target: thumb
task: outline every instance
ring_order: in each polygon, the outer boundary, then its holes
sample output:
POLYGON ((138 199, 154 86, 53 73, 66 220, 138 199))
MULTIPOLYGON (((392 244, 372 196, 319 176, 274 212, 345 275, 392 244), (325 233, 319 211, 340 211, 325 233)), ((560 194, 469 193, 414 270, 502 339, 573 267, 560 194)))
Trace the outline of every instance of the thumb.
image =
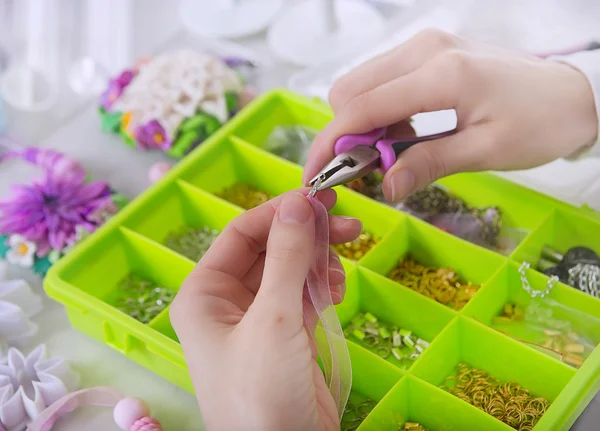
POLYGON ((306 197, 296 192, 291 192, 284 196, 273 220, 268 239, 262 281, 254 302, 258 308, 279 317, 285 318, 302 319, 302 306, 303 290, 306 278, 314 256, 315 240, 315 222, 313 209, 306 197))
POLYGON ((396 162, 385 175, 383 186, 383 190, 386 197, 390 202, 397 202, 439 179, 443 177, 457 173, 482 169, 481 158, 485 148, 480 138, 477 143, 477 133, 473 133, 473 127, 449 136, 431 141, 425 141, 413 146, 401 153, 396 162))

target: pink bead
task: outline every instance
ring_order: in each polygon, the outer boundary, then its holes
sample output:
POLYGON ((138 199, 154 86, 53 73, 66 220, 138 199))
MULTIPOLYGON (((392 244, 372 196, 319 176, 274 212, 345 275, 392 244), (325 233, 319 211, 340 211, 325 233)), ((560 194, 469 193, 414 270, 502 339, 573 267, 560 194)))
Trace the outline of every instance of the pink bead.
POLYGON ((151 166, 148 173, 148 178, 151 183, 155 183, 159 180, 171 169, 171 165, 165 162, 158 162, 151 166))
POLYGON ((135 422, 129 431, 163 431, 161 426, 157 420, 153 418, 145 417, 135 422))
POLYGON ((136 398, 127 397, 120 400, 115 407, 113 413, 115 422, 122 430, 129 431, 135 422, 142 418, 149 416, 149 408, 143 401, 136 398))

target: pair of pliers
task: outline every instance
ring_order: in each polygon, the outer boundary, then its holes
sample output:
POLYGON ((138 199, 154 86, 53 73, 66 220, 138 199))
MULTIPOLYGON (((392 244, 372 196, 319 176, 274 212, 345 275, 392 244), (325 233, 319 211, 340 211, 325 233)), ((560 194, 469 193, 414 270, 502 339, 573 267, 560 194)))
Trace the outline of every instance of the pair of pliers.
POLYGON ((438 139, 455 133, 455 129, 450 131, 418 137, 414 137, 403 139, 384 139, 387 129, 379 128, 365 134, 345 135, 337 139, 334 145, 335 156, 308 184, 313 187, 312 193, 325 189, 348 183, 363 177, 369 173, 377 170, 384 175, 395 163, 399 155, 407 149, 418 143, 438 139))

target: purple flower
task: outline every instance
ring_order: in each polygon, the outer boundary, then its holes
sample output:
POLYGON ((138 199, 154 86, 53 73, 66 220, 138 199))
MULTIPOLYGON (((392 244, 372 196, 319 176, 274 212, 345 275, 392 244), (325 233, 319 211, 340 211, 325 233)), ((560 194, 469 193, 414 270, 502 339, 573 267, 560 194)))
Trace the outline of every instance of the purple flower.
POLYGON ((100 102, 101 106, 108 112, 116 100, 120 97, 124 90, 131 82, 135 76, 135 72, 130 70, 126 70, 119 75, 119 76, 115 78, 110 80, 107 90, 101 95, 100 102))
POLYGON ((233 69, 235 69, 243 67, 247 67, 254 68, 255 64, 251 61, 247 59, 241 57, 231 56, 227 56, 221 58, 224 63, 229 67, 233 69))
POLYGON ((104 182, 95 182, 85 183, 81 176, 58 176, 50 172, 45 175, 43 179, 30 185, 18 185, 12 186, 15 192, 13 196, 0 202, 0 234, 18 234, 28 240, 37 243, 37 257, 42 257, 46 255, 52 250, 62 251, 76 236, 76 226, 80 225, 92 232, 100 225, 92 216, 99 210, 111 204, 111 192, 108 184, 104 182))
POLYGON ((135 131, 135 139, 140 146, 145 149, 152 149, 156 148, 164 150, 171 148, 172 142, 167 136, 164 127, 156 120, 152 120, 144 125, 137 127, 135 131))

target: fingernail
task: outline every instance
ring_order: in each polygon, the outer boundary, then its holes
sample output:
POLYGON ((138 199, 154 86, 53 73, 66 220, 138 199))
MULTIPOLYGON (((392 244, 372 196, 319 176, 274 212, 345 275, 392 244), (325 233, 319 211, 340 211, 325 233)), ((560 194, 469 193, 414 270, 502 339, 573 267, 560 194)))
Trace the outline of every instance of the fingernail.
POLYGON ((401 199, 405 197, 414 189, 415 185, 415 178, 414 174, 411 170, 407 169, 401 169, 393 174, 391 179, 391 183, 392 201, 396 202, 401 199))
POLYGON ((334 304, 338 304, 342 302, 343 298, 344 297, 346 288, 345 283, 341 283, 343 284, 332 286, 331 289, 331 293, 332 301, 334 304))
POLYGON ((307 199, 303 195, 296 193, 290 193, 283 198, 279 208, 279 219, 282 223, 291 224, 295 223, 302 224, 306 224, 312 215, 312 208, 307 199))
POLYGON ((332 252, 330 255, 331 261, 330 265, 330 269, 339 272, 346 274, 345 273, 343 266, 338 255, 332 252))

